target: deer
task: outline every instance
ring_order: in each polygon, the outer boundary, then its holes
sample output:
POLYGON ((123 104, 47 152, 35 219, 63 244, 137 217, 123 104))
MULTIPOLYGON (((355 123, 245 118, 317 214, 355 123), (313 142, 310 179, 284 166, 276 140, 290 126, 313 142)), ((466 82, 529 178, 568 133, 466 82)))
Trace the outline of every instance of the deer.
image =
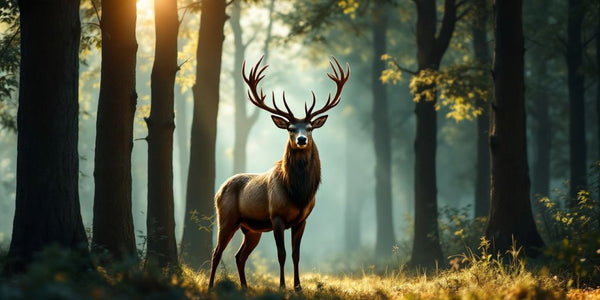
POLYGON ((218 229, 216 246, 212 255, 209 288, 214 286, 215 273, 224 251, 236 231, 240 228, 243 234, 243 241, 235 257, 241 287, 246 289, 245 265, 249 256, 259 243, 262 233, 273 231, 276 244, 280 273, 280 289, 285 289, 284 267, 286 256, 284 241, 284 230, 291 228, 293 270, 294 274, 294 290, 301 291, 298 267, 300 256, 300 244, 305 228, 307 218, 315 206, 315 194, 321 182, 321 170, 319 154, 312 136, 312 131, 323 126, 329 116, 323 114, 339 104, 343 87, 350 75, 350 66, 346 63, 346 72, 336 58, 332 57, 335 65, 330 61, 333 74, 327 73, 328 77, 336 84, 336 91, 333 97, 329 94, 323 108, 313 111, 317 98, 312 91, 312 106, 304 105, 305 115, 302 119, 296 118, 288 105, 283 91, 283 102, 286 112, 279 108, 276 103, 274 92, 272 92, 272 107, 265 104, 266 96, 261 88, 258 92, 258 86, 268 66, 260 67, 263 57, 251 69, 247 77, 245 69, 245 60, 242 66, 242 76, 249 89, 248 100, 257 107, 270 113, 276 127, 287 130, 289 134, 282 159, 276 162, 270 170, 261 174, 251 174, 245 173, 234 175, 224 182, 214 197, 218 229))

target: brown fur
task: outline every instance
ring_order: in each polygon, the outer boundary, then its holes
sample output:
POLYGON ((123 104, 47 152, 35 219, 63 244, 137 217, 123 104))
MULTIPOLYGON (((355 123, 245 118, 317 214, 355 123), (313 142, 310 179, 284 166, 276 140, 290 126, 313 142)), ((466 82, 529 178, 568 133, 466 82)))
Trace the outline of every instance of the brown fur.
MULTIPOLYGON (((282 221, 283 229, 294 228, 302 226, 302 231, 306 219, 315 205, 315 195, 321 180, 321 174, 319 154, 311 136, 309 140, 309 147, 302 149, 295 148, 292 141, 288 141, 284 154, 284 158, 276 163, 272 169, 265 173, 259 174, 242 174, 234 175, 223 184, 215 196, 215 204, 217 213, 218 231, 218 242, 213 254, 210 287, 214 282, 214 274, 221 257, 222 253, 235 231, 241 228, 245 236, 244 242, 236 255, 241 284, 246 287, 244 265, 247 257, 256 245, 251 248, 246 246, 247 240, 258 243, 262 232, 273 231, 275 219, 282 221)), ((295 279, 295 285, 299 288, 299 281, 295 279)))
POLYGON ((288 130, 290 135, 282 160, 278 161, 272 169, 262 174, 239 174, 232 177, 225 182, 215 196, 215 203, 217 212, 218 230, 217 245, 213 253, 209 286, 213 287, 215 272, 223 252, 235 232, 241 228, 244 235, 244 240, 236 255, 236 260, 241 286, 246 288, 245 263, 249 255, 257 245, 263 232, 273 231, 277 248, 280 271, 280 288, 285 287, 284 268, 286 254, 283 233, 285 229, 292 228, 292 258, 294 266, 294 289, 301 289, 298 270, 300 244, 307 219, 315 204, 315 195, 321 180, 319 154, 312 138, 312 130, 322 127, 327 119, 327 115, 319 116, 337 105, 341 98, 342 89, 351 74, 348 63, 345 71, 334 56, 331 65, 334 74, 327 74, 335 83, 337 88, 334 96, 329 95, 324 106, 313 112, 316 101, 314 92, 312 106, 305 105, 305 119, 297 119, 290 109, 283 93, 283 101, 286 111, 280 110, 277 106, 273 95, 273 108, 265 104, 266 95, 257 87, 267 66, 260 68, 262 57, 246 76, 245 61, 242 67, 242 75, 249 88, 248 97, 251 103, 260 108, 273 114, 271 117, 276 127, 288 130))

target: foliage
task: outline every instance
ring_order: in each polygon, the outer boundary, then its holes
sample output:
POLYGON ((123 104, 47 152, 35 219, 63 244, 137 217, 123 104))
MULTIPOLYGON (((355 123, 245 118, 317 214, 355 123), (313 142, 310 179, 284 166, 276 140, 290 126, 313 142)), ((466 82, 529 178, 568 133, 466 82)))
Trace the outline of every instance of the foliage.
POLYGON ((170 275, 156 268, 139 264, 135 258, 129 259, 116 263, 105 269, 99 267, 95 269, 82 267, 82 260, 77 253, 62 249, 56 246, 51 246, 41 251, 26 273, 12 277, 10 281, 0 281, 0 299, 111 299, 150 298, 178 299, 197 298, 197 291, 192 281, 186 276, 178 276, 170 275))
MULTIPOLYGON (((411 78, 409 86, 415 102, 422 101, 430 101, 435 100, 439 90, 440 103, 436 105, 438 110, 441 106, 449 108, 449 110, 445 117, 459 121, 473 119, 482 114, 484 107, 477 105, 477 98, 488 102, 491 92, 491 83, 488 76, 485 76, 485 66, 479 65, 471 61, 468 56, 463 56, 464 63, 445 67, 440 70, 426 69, 420 71, 416 73, 408 71, 413 74, 411 78)), ((402 79, 403 68, 397 62, 396 58, 390 55, 383 55, 381 59, 387 61, 388 67, 381 73, 380 80, 384 83, 398 84, 402 79)))
POLYGON ((480 237, 484 234, 485 226, 487 222, 487 217, 474 218, 470 217, 473 210, 471 204, 460 208, 456 208, 448 206, 442 207, 440 210, 439 226, 440 230, 440 242, 446 254, 454 255, 472 249, 479 245, 480 237))
MULTIPOLYGON (((278 272, 265 273, 249 272, 250 289, 244 291, 238 287, 237 275, 233 273, 218 274, 215 289, 207 290, 208 274, 204 271, 194 271, 184 266, 181 275, 168 275, 159 270, 143 266, 130 259, 113 265, 106 269, 84 270, 77 269, 77 258, 71 253, 53 247, 43 251, 27 273, 0 283, 0 299, 31 299, 44 298, 75 299, 231 299, 433 299, 561 299, 571 295, 598 295, 597 291, 566 290, 565 282, 544 272, 533 272, 527 269, 524 260, 520 258, 518 250, 513 251, 508 262, 503 261, 501 256, 493 256, 487 253, 489 245, 483 241, 480 254, 471 253, 456 258, 462 260, 462 267, 428 274, 403 268, 391 269, 382 274, 367 267, 357 274, 340 275, 317 273, 303 273, 301 278, 304 290, 298 293, 289 288, 281 291, 278 287, 278 272)), ((289 276, 286 281, 291 284, 289 276)))
POLYGON ((0 129, 16 130, 16 110, 17 104, 13 97, 18 88, 18 82, 17 78, 19 69, 20 55, 19 43, 20 39, 20 31, 18 13, 16 1, 0 1, 0 38, 0 129))
MULTIPOLYGON (((566 272, 566 276, 574 277, 577 285, 596 285, 600 283, 600 219, 600 203, 597 198, 592 197, 592 193, 587 190, 580 190, 577 199, 577 205, 572 208, 561 208, 557 200, 552 200, 548 197, 544 197, 539 200, 543 205, 541 225, 541 231, 547 241, 545 253, 552 261, 552 270, 566 272)), ((563 203, 570 203, 566 192, 556 191, 563 203)))

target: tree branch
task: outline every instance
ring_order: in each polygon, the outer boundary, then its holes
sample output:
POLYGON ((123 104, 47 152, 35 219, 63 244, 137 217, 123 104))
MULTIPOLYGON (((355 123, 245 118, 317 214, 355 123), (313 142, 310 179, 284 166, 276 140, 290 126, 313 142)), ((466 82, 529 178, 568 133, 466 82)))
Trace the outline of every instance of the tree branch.
POLYGON ((91 3, 95 12, 97 19, 99 24, 103 24, 101 22, 101 18, 99 12, 99 11, 95 2, 95 0, 92 0, 91 3))
POLYGON ((3 59, 7 54, 9 48, 16 36, 19 34, 20 30, 20 24, 17 28, 6 43, 2 50, 2 51, 0 54, 0 58, 2 58, 3 59))
POLYGON ((588 47, 591 42, 597 38, 599 33, 597 32, 594 33, 594 34, 583 42, 583 47, 584 49, 588 47))
POLYGON ((442 21, 442 25, 440 31, 438 35, 435 39, 435 49, 439 56, 445 52, 448 46, 450 41, 453 34, 456 21, 456 11, 457 7, 455 4, 455 0, 445 0, 445 4, 444 15, 442 21))
POLYGON ((399 70, 410 74, 413 75, 417 75, 418 72, 408 69, 399 65, 397 61, 394 59, 390 59, 389 61, 399 70))

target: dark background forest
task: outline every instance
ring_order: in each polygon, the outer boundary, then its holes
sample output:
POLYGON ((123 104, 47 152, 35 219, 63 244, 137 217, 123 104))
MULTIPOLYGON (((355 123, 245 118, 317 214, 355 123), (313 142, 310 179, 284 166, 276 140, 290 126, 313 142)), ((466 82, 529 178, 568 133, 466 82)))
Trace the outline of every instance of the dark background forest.
MULTIPOLYGON (((0 0, 0 279, 0 298, 23 298, 51 293, 46 283, 60 281, 67 292, 56 292, 59 298, 132 296, 123 286, 132 286, 146 296, 158 291, 139 282, 156 280, 159 290, 183 298, 208 297, 206 274, 217 235, 213 195, 232 174, 266 172, 282 157, 288 133, 275 127, 267 114, 248 102, 248 88, 242 79, 242 64, 253 65, 260 59, 268 68, 261 86, 267 95, 273 91, 278 100, 283 91, 292 110, 300 113, 315 93, 319 108, 336 87, 326 75, 332 56, 352 69, 339 106, 329 111, 327 124, 313 132, 320 151, 322 176, 315 207, 306 224, 300 263, 307 297, 378 298, 435 298, 469 294, 482 299, 509 285, 471 287, 462 276, 456 286, 437 289, 424 285, 421 274, 434 274, 447 281, 457 272, 488 272, 483 282, 492 281, 498 271, 512 282, 531 277, 524 298, 577 297, 574 288, 596 288, 600 280, 600 3, 596 0, 493 0, 351 0, 281 1, 201 0, 65 0, 50 2, 0 0), (326 275, 359 278, 369 287, 353 295, 344 279, 327 279, 326 275), (68 290, 83 271, 88 276, 89 291, 68 290), (68 274, 69 280, 57 280, 56 274, 68 274), (94 295, 94 285, 104 291, 94 295)), ((278 250, 269 232, 250 257, 251 286, 275 286, 278 250)), ((277 290, 237 291, 234 254, 242 240, 238 232, 224 254, 217 281, 233 284, 220 286, 218 297, 255 297, 271 292, 287 298, 298 297, 277 290)))

